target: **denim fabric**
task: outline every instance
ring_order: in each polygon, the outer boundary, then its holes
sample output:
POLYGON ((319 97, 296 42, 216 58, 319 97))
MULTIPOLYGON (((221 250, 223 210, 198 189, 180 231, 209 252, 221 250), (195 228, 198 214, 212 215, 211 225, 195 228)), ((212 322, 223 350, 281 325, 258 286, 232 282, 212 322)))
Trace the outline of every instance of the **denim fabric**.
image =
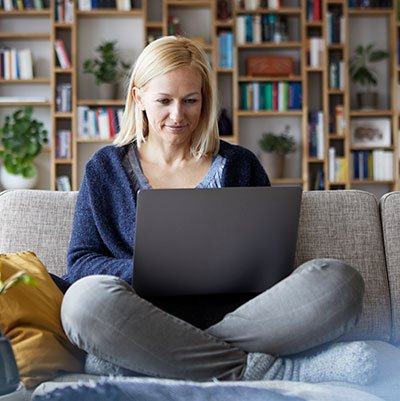
POLYGON ((84 277, 72 285, 65 295, 61 311, 62 322, 66 334, 74 344, 88 352, 132 371, 155 377, 200 380, 215 378, 222 380, 241 380, 247 365, 247 352, 252 351, 286 355, 303 351, 337 339, 355 325, 361 313, 364 285, 362 276, 353 268, 335 259, 319 259, 307 262, 296 269, 292 275, 227 315, 219 322, 206 330, 201 330, 176 317, 165 312, 137 295, 129 284, 117 277, 102 275, 84 277))

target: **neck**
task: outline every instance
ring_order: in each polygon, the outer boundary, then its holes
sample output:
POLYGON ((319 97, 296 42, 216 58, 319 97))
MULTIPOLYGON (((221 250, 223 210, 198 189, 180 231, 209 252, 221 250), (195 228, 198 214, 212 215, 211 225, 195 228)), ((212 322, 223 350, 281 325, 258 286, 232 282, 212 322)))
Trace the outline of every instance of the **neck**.
POLYGON ((171 166, 176 165, 187 162, 192 159, 190 152, 190 145, 188 142, 182 143, 167 143, 155 140, 150 135, 147 139, 146 143, 142 143, 139 152, 140 157, 145 160, 149 162, 171 166))

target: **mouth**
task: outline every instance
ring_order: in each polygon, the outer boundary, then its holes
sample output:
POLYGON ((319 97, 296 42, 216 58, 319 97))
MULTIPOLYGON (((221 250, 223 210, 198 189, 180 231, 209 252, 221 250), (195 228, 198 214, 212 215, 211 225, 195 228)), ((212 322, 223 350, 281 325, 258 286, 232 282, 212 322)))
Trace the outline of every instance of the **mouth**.
POLYGON ((186 125, 165 125, 165 127, 169 130, 173 132, 178 132, 183 130, 188 126, 186 125))

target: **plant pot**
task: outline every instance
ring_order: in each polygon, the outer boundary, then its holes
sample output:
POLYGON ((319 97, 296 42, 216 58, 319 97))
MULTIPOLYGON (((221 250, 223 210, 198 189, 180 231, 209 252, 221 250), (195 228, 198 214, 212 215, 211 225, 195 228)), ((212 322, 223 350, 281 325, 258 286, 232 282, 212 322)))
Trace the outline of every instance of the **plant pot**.
POLYGON ((278 153, 270 152, 272 153, 267 152, 263 152, 260 156, 261 163, 266 171, 270 179, 279 178, 283 178, 284 168, 284 155, 278 153))
POLYGON ((17 175, 9 173, 3 165, 2 165, 0 169, 0 180, 2 185, 4 189, 29 189, 34 188, 38 180, 38 174, 36 173, 34 177, 30 178, 25 178, 21 175, 17 175))
POLYGON ((114 83, 103 83, 99 85, 98 84, 98 89, 99 99, 107 100, 111 100, 115 98, 116 90, 116 84, 114 83))
POLYGON ((6 337, 0 333, 0 395, 8 394, 14 392, 18 388, 20 381, 19 373, 18 369, 12 348, 10 342, 7 337, 6 337))
POLYGON ((378 105, 378 93, 376 92, 361 92, 357 93, 357 104, 359 109, 364 110, 373 109, 377 109, 378 105))

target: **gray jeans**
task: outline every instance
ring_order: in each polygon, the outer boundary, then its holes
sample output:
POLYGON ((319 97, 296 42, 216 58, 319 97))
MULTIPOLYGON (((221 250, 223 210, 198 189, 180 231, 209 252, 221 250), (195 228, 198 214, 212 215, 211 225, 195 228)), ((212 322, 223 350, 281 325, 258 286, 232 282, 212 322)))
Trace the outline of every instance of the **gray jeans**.
POLYGON ((361 313, 364 285, 361 275, 353 268, 335 259, 317 259, 305 263, 299 267, 288 277, 225 316, 221 321, 203 331, 161 310, 137 295, 129 284, 117 277, 104 275, 89 276, 75 282, 64 296, 61 311, 62 324, 67 335, 74 344, 87 352, 132 371, 155 377, 198 380, 208 380, 212 378, 223 380, 240 380, 246 367, 248 352, 260 352, 279 355, 294 354, 336 340, 355 325, 361 313))

